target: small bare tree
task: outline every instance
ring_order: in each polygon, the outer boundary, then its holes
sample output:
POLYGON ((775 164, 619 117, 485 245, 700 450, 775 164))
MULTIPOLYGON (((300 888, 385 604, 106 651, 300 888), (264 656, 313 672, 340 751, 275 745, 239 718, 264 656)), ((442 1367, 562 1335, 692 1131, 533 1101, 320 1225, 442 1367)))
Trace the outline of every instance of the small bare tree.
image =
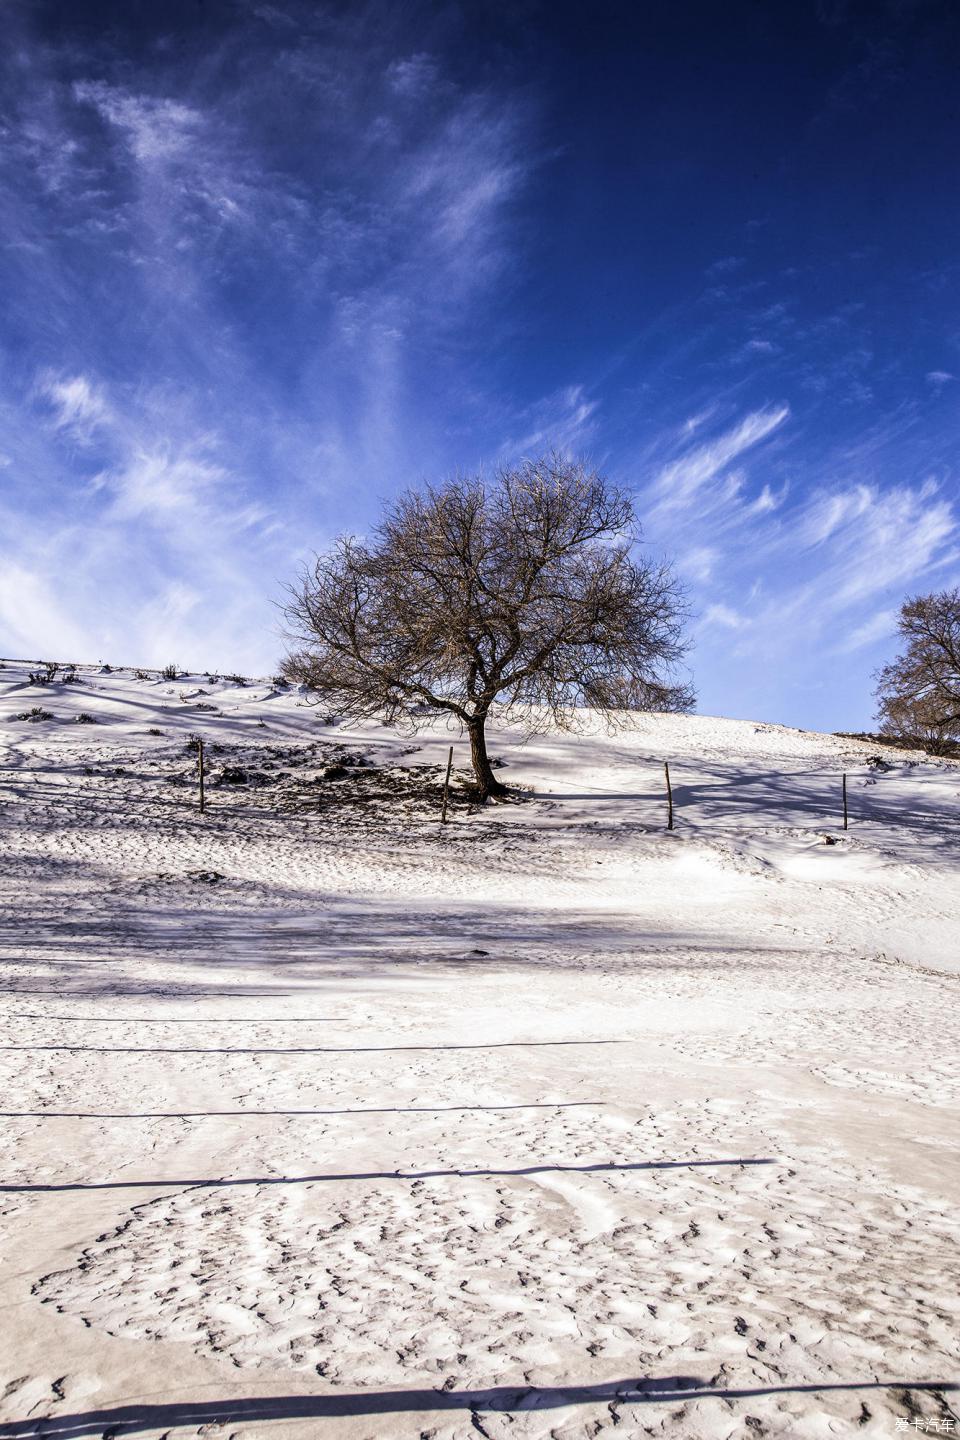
POLYGON ((572 729, 580 706, 603 712, 610 723, 629 723, 628 711, 690 709, 693 692, 672 673, 683 652, 683 597, 668 565, 636 556, 632 548, 639 535, 629 497, 583 466, 554 455, 497 472, 492 481, 476 476, 405 494, 388 509, 369 542, 343 536, 290 586, 285 611, 293 649, 282 667, 286 678, 310 686, 328 704, 351 716, 404 719, 413 725, 444 712, 454 715, 469 734, 477 790, 482 799, 505 792, 490 766, 484 726, 492 707, 537 729, 550 722, 572 729))
POLYGON ((877 678, 878 719, 883 732, 900 739, 921 743, 935 753, 948 748, 960 735, 960 588, 907 599, 901 609, 898 628, 907 646, 897 658, 879 671, 877 678))

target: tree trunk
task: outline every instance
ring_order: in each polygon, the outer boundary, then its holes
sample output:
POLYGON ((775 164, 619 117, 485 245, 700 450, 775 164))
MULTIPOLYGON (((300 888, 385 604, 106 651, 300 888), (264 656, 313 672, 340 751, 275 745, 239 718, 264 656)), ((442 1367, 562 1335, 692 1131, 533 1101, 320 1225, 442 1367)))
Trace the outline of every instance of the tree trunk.
POLYGON ((476 780, 477 790, 481 799, 486 801, 490 796, 506 794, 507 788, 495 777, 487 754, 484 727, 485 715, 469 721, 468 727, 471 749, 471 760, 476 780))

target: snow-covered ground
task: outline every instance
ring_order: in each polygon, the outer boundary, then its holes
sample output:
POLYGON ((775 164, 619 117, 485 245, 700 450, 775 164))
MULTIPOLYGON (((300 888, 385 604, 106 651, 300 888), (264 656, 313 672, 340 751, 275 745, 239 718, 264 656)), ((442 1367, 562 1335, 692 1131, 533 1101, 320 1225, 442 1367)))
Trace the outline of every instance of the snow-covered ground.
POLYGON ((776 726, 700 717, 643 716, 633 732, 535 738, 496 729, 491 748, 525 798, 476 812, 457 799, 448 826, 438 824, 439 781, 450 740, 465 767, 466 747, 442 729, 414 736, 333 721, 295 692, 193 676, 173 681, 81 666, 78 684, 29 685, 26 664, 0 669, 0 993, 2 1102, 0 1436, 192 1436, 444 1440, 454 1437, 815 1437, 947 1431, 957 1407, 960 764, 776 726), (192 735, 206 741, 207 812, 198 814, 192 735), (662 761, 670 761, 678 823, 667 833, 662 761), (841 772, 847 772, 851 829, 842 832, 841 772), (15 720, 39 705, 53 720, 15 720))

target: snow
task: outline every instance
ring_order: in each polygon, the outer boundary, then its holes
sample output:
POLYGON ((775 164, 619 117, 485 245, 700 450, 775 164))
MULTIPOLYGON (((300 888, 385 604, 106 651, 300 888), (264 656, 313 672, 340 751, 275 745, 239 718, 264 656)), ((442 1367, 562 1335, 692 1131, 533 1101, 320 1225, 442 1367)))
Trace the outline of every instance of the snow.
POLYGON ((490 745, 522 799, 477 811, 456 796, 448 826, 437 823, 447 745, 463 779, 468 748, 443 727, 416 735, 333 721, 295 689, 79 666, 79 684, 30 685, 32 665, 8 660, 1 671, 0 1078, 2 1089, 0 1436, 431 1437, 744 1436, 890 1436, 899 1422, 947 1423, 957 1408, 957 974, 960 969, 960 767, 957 763, 779 726, 705 717, 643 716, 631 730, 534 737, 495 726, 490 745), (192 735, 206 741, 207 811, 198 813, 192 735), (670 762, 677 828, 667 832, 663 761, 670 762), (850 830, 842 831, 841 773, 848 774, 850 830), (54 720, 14 720, 38 705, 54 720))

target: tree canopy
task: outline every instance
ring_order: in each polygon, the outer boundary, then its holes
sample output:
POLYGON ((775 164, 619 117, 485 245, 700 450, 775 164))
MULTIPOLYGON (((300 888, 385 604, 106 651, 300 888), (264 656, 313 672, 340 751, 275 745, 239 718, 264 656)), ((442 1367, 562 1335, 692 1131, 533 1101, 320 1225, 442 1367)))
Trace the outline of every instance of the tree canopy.
POLYGON ((882 668, 877 677, 878 718, 884 732, 896 737, 921 742, 936 752, 960 738, 960 588, 906 599, 901 609, 898 628, 905 645, 895 660, 882 668))
POLYGON ((451 713, 469 733, 477 786, 483 798, 503 790, 487 758, 484 727, 492 706, 536 730, 550 724, 570 729, 582 707, 602 712, 611 723, 627 723, 630 711, 688 709, 693 691, 675 672, 684 651, 682 593, 668 565, 637 552, 639 533, 630 497, 584 465, 555 455, 499 470, 490 480, 476 475, 406 493, 388 507, 368 541, 345 535, 306 569, 289 589, 285 612, 293 648, 284 665, 286 677, 308 685, 342 713, 418 723, 430 714, 451 713))

